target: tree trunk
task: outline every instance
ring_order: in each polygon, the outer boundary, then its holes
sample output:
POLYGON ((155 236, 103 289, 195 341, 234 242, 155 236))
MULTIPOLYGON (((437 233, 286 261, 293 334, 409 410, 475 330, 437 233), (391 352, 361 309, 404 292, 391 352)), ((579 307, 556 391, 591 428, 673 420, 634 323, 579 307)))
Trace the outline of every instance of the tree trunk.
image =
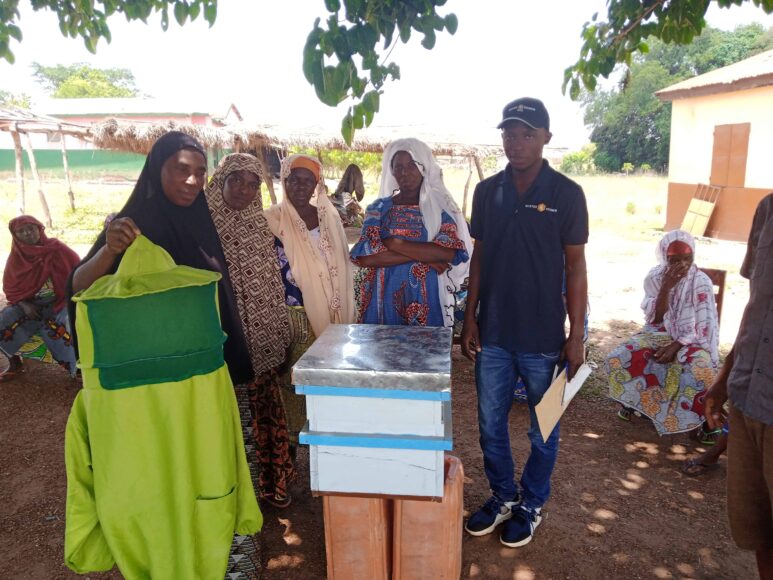
POLYGON ((72 183, 71 172, 70 174, 68 159, 65 141, 65 136, 60 127, 60 131, 61 145, 63 165, 70 204, 71 210, 75 211, 75 201, 72 183))
POLYGON ((484 175, 482 167, 479 159, 477 155, 473 155, 473 159, 476 167, 479 179, 480 182, 484 179, 484 175))
POLYGON ((469 171, 467 179, 464 188, 463 198, 462 213, 466 220, 467 214, 467 208, 468 196, 469 188, 472 176, 472 159, 468 156, 468 161, 469 171))
POLYGON ((50 228, 52 225, 52 221, 49 208, 42 186, 42 181, 38 172, 34 154, 29 134, 25 133, 24 146, 27 153, 32 173, 37 185, 39 198, 44 215, 46 226, 50 228))
POLYGON ((266 146, 257 145, 256 150, 257 156, 263 168, 263 172, 271 201, 272 205, 276 205, 277 201, 276 194, 274 189, 273 178, 266 150, 266 146))
POLYGON ((17 208, 19 215, 25 214, 26 210, 24 175, 22 147, 20 137, 14 126, 14 129, 10 131, 14 143, 15 155, 15 170, 17 185, 17 208))

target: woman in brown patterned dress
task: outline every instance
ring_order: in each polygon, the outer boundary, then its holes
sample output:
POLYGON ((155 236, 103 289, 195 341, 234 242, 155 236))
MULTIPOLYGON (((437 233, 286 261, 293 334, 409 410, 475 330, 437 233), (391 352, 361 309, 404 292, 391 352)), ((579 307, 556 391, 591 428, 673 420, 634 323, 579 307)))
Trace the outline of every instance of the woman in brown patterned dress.
POLYGON ((252 474, 257 476, 256 489, 263 500, 277 507, 287 507, 291 500, 287 487, 294 473, 290 452, 286 417, 279 390, 280 381, 277 369, 284 361, 289 340, 289 325, 278 261, 274 249, 274 239, 263 213, 260 187, 262 170, 258 160, 252 155, 238 153, 225 156, 205 189, 206 200, 222 245, 237 307, 249 353, 254 379, 250 384, 236 386, 243 422, 251 422, 251 433, 246 433, 245 440, 254 467, 256 457, 258 463, 252 474), (250 453, 250 443, 254 443, 255 451, 250 453))

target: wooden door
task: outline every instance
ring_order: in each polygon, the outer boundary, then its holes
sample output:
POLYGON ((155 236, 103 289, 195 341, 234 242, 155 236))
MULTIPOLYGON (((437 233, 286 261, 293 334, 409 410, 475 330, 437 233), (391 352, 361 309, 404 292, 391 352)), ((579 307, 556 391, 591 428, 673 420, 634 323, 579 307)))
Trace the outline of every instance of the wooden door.
POLYGON ((710 183, 717 186, 744 187, 750 130, 750 123, 740 123, 742 124, 719 125, 715 126, 710 183))

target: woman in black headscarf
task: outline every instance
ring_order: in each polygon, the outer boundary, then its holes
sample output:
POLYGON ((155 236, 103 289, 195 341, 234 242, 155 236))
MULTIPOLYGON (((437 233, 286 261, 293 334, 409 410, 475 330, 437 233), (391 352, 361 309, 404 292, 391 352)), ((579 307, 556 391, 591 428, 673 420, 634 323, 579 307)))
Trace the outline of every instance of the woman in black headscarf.
MULTIPOLYGON (((109 222, 87 255, 71 275, 68 285, 69 296, 90 286, 98 278, 116 271, 125 251, 140 233, 166 250, 177 264, 219 272, 223 276, 219 282, 218 295, 222 328, 228 336, 224 346, 224 354, 234 386, 252 382, 255 377, 221 243, 203 191, 207 174, 206 151, 194 138, 179 132, 170 132, 158 139, 151 150, 132 193, 121 211, 109 222)), ((233 542, 231 556, 239 555, 239 569, 250 578, 257 578, 260 561, 259 545, 252 537, 249 541, 233 542)), ((73 301, 68 301, 73 331, 75 327, 75 310, 73 301)), ((248 464, 255 465, 254 453, 248 453, 248 464)), ((244 433, 246 442, 252 439, 248 429, 244 433)))
MULTIPOLYGON (((219 272, 222 276, 218 291, 222 328, 228 336, 224 346, 224 354, 234 385, 253 380, 253 372, 221 245, 203 193, 207 172, 206 152, 200 143, 188 135, 173 130, 157 140, 150 152, 134 189, 124 207, 99 236, 88 254, 72 274, 69 285, 70 295, 87 288, 99 277, 116 272, 124 252, 140 233, 167 251, 177 264, 219 272)), ((70 302, 71 327, 75 329, 74 304, 70 302)))

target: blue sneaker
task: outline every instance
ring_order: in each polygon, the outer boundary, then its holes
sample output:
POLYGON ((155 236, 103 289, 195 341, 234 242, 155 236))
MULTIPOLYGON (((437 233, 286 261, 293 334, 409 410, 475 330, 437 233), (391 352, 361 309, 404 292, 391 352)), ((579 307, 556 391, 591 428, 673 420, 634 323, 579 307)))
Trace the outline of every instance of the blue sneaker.
POLYGON ((474 536, 482 536, 493 532, 499 524, 511 518, 514 510, 520 505, 521 500, 520 495, 517 495, 513 501, 503 501, 494 495, 474 514, 469 518, 465 525, 465 530, 470 534, 474 536))
POLYGON ((542 521, 541 508, 536 508, 530 509, 523 506, 520 506, 512 511, 512 516, 505 524, 500 537, 500 541, 503 545, 514 548, 523 546, 529 543, 532 539, 535 531, 542 521))

